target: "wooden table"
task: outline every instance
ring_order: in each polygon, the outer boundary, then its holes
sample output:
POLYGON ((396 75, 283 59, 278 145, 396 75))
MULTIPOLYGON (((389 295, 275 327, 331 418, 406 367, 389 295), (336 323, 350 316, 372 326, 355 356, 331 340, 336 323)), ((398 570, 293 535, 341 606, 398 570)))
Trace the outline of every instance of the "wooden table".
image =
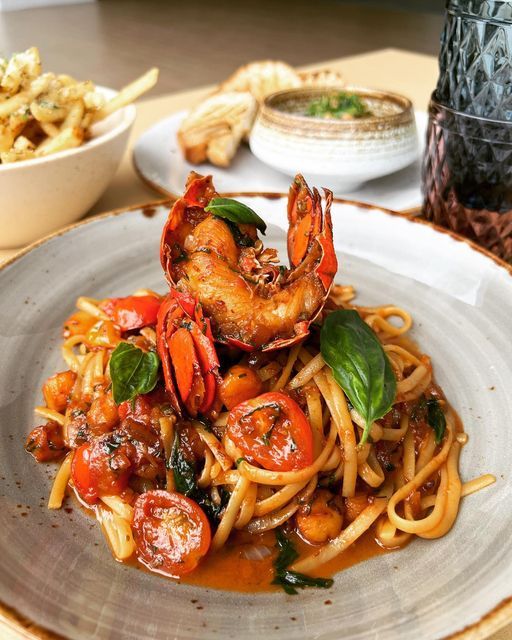
MULTIPOLYGON (((429 98, 437 79, 437 61, 435 57, 392 49, 386 49, 366 54, 328 61, 304 68, 309 69, 323 68, 327 66, 341 72, 348 83, 389 90, 406 95, 412 100, 417 109, 426 110, 429 98)), ((131 159, 133 145, 142 132, 158 121, 172 113, 191 106, 209 91, 212 87, 202 87, 195 90, 172 94, 140 102, 138 106, 137 118, 133 129, 127 151, 117 172, 108 189, 87 215, 93 215, 110 210, 132 205, 145 203, 162 197, 140 181, 134 170, 131 159)), ((2 625, 0 620, 0 637, 4 640, 17 640, 36 637, 27 633, 20 633, 2 625)), ((512 640, 512 624, 492 636, 490 640, 512 640)), ((15 251, 0 251, 0 259, 10 257, 15 251)), ((475 640, 486 636, 474 635, 475 640)))
MULTIPOLYGON (((390 49, 329 61, 304 68, 315 69, 329 67, 341 72, 347 83, 395 91, 410 97, 417 109, 426 110, 431 92, 437 80, 437 60, 431 56, 390 49)), ((139 102, 137 106, 137 116, 126 153, 114 178, 107 190, 87 215, 92 215, 126 206, 145 203, 163 197, 141 182, 134 170, 131 158, 133 145, 141 133, 160 120, 173 113, 193 105, 211 90, 211 87, 202 87, 194 90, 171 94, 139 102)), ((15 250, 0 250, 0 261, 15 254, 15 250)))

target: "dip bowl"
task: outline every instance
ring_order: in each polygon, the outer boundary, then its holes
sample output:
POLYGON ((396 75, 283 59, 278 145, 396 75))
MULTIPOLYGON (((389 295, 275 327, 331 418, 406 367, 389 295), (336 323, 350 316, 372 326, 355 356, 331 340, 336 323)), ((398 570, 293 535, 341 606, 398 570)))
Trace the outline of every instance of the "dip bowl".
POLYGON ((290 176, 294 176, 299 167, 307 180, 327 184, 338 189, 352 189, 364 182, 400 170, 416 160, 419 150, 415 119, 411 101, 405 97, 393 93, 347 86, 345 92, 358 96, 369 111, 371 115, 348 119, 306 115, 309 105, 320 98, 335 96, 340 93, 340 88, 318 87, 306 87, 281 91, 267 97, 260 110, 250 136, 250 147, 253 154, 264 163, 290 176))

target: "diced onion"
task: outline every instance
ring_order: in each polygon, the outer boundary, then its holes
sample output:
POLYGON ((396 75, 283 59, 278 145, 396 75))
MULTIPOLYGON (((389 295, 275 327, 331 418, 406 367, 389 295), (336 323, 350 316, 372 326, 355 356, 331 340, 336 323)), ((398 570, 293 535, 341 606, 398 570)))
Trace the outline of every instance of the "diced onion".
POLYGON ((242 555, 245 559, 253 561, 260 561, 266 558, 271 555, 272 551, 267 546, 263 545, 251 545, 243 550, 242 555))

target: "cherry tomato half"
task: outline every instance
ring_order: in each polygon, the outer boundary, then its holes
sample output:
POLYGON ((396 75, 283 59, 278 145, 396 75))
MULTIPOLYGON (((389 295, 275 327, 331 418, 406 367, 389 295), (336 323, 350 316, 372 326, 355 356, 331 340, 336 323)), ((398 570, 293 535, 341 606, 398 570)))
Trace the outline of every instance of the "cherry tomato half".
POLYGON ((76 490, 81 498, 88 504, 94 504, 100 495, 118 495, 125 489, 132 471, 132 463, 124 451, 124 447, 110 443, 110 433, 87 443, 83 444, 75 451, 71 467, 71 477, 76 490))
POLYGON ((118 412, 120 420, 123 420, 129 417, 148 426, 150 423, 150 417, 152 405, 148 395, 144 394, 145 395, 138 395, 134 400, 122 402, 118 407, 118 412))
POLYGON ((299 470, 313 463, 313 440, 311 427, 308 420, 297 403, 288 396, 279 392, 269 392, 241 403, 230 411, 227 424, 227 433, 231 439, 249 461, 254 461, 269 471, 284 471, 299 470))
POLYGON ((157 320, 157 316, 160 305, 160 300, 153 296, 128 296, 121 298, 114 298, 105 300, 100 306, 105 313, 124 331, 136 329, 155 324, 157 320))
POLYGON ((82 445, 75 451, 71 466, 71 477, 76 490, 82 499, 89 504, 93 504, 98 499, 97 485, 91 472, 90 459, 91 449, 91 445, 87 443, 82 445))
POLYGON ((208 552, 211 540, 211 532, 209 523, 203 511, 194 501, 178 493, 161 490, 152 490, 140 495, 134 506, 133 529, 139 559, 148 569, 174 577, 179 577, 194 570, 203 556, 208 552))

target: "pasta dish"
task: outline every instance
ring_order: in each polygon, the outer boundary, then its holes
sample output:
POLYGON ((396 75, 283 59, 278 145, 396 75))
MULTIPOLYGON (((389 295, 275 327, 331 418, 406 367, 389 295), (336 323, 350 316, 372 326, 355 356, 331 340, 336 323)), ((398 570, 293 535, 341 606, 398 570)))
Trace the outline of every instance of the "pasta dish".
POLYGON ((260 235, 267 229, 262 218, 242 202, 217 196, 211 178, 192 173, 183 196, 174 203, 161 235, 161 261, 170 291, 164 296, 144 288, 122 298, 77 298, 77 310, 64 323, 62 355, 68 369, 51 376, 43 386, 44 405, 35 410, 46 422, 31 431, 25 446, 38 462, 60 462, 47 507, 58 510, 69 491, 98 519, 115 559, 137 563, 152 571, 177 579, 204 575, 203 583, 216 585, 213 574, 221 575, 224 562, 239 562, 239 575, 222 585, 234 588, 243 582, 246 589, 281 587, 290 595, 305 587, 330 587, 334 562, 350 553, 357 541, 370 538, 377 549, 398 549, 416 536, 429 539, 445 535, 455 523, 461 498, 494 482, 490 474, 463 483, 459 475, 459 455, 467 440, 463 427, 434 378, 431 360, 407 335, 413 320, 407 311, 392 304, 365 308, 356 304, 354 288, 333 283, 338 267, 334 249, 330 208, 333 195, 326 189, 324 199, 298 175, 291 186, 288 201, 288 268, 280 265, 275 248, 264 248, 260 235))

